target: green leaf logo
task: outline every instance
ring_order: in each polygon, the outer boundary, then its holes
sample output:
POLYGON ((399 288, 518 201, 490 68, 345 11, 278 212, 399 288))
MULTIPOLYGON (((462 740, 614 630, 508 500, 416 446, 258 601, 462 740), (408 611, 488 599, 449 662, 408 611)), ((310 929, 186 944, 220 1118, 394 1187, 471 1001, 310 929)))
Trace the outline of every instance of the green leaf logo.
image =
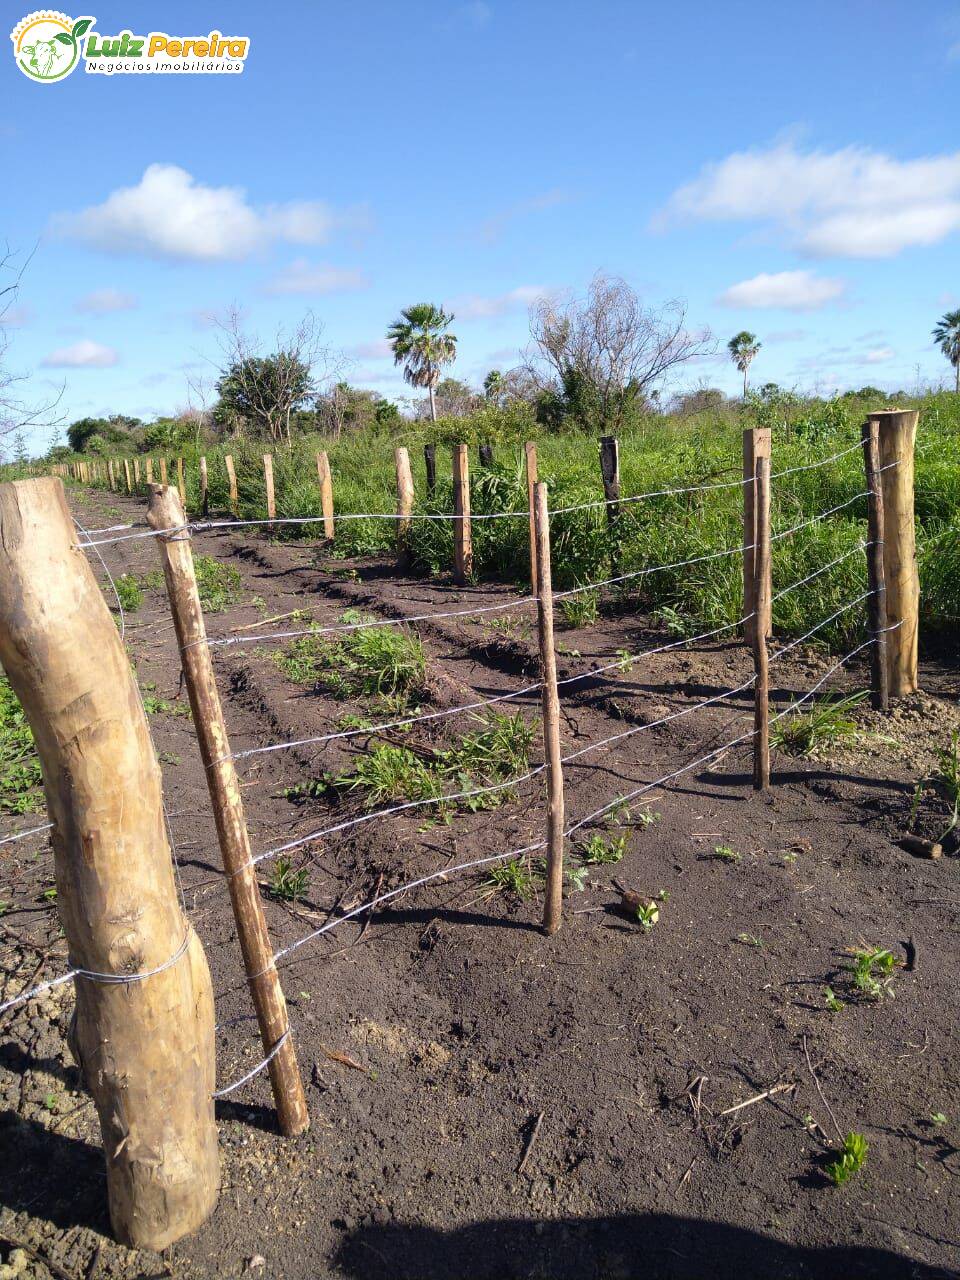
POLYGON ((65 32, 60 32, 54 37, 57 41, 67 45, 73 45, 73 37, 65 32))
POLYGON ((73 39, 78 39, 86 33, 93 24, 94 19, 86 17, 77 20, 74 24, 72 30, 73 39))

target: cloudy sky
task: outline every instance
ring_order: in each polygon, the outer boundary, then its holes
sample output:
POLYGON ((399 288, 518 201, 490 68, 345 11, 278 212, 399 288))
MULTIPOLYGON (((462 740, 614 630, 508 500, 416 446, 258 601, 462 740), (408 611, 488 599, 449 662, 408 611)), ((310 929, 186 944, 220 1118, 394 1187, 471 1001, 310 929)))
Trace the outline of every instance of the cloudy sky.
MULTIPOLYGON (((186 404, 189 384, 213 380, 218 353, 213 319, 234 303, 264 339, 312 309, 329 345, 347 353, 350 381, 399 398, 406 391, 385 350, 383 332, 402 306, 425 299, 444 303, 457 314, 458 376, 476 383, 490 367, 510 367, 526 342, 528 305, 545 291, 582 291, 596 270, 622 275, 653 302, 683 298, 692 327, 709 326, 721 341, 746 326, 764 342, 754 378, 819 390, 865 384, 907 388, 950 372, 928 336, 937 316, 960 301, 960 10, 938 0, 813 0, 791 7, 733 0, 725 5, 559 0, 256 5, 95 4, 96 31, 203 35, 213 28, 252 40, 245 71, 235 76, 72 76, 41 86, 20 75, 7 46, 0 131, 6 186, 0 236, 26 265, 20 296, 8 315, 11 361, 39 397, 63 385, 67 416, 122 411, 148 417, 186 404)), ((684 380, 737 390, 739 374, 722 357, 688 370, 684 380)))

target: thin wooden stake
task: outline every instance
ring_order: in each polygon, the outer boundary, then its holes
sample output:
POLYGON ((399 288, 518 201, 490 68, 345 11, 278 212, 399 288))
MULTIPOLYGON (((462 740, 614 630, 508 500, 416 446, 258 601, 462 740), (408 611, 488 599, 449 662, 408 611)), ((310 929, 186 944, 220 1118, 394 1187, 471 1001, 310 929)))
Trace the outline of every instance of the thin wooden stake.
POLYGON ((459 585, 465 585, 472 573, 473 568, 468 445, 458 444, 453 447, 453 493, 455 518, 453 522, 454 544, 454 581, 459 585))
POLYGON ((275 519, 277 514, 276 509, 272 454, 264 454, 262 458, 265 482, 267 515, 268 519, 275 519))
POLYGON ((755 576, 753 590, 756 611, 753 644, 755 673, 754 758, 753 785, 758 790, 768 789, 770 781, 769 709, 769 659, 767 641, 770 625, 771 597, 770 486, 770 458, 761 456, 756 459, 754 508, 756 529, 756 541, 754 561, 755 576))
POLYGON ((140 466, 139 459, 135 457, 133 461, 134 477, 135 487, 139 490, 140 480, 140 466))
POLYGON ((426 474, 426 486, 427 492, 430 497, 434 495, 436 488, 436 447, 435 443, 428 443, 424 445, 424 455, 426 474))
POLYGON ((229 488, 229 495, 230 509, 235 516, 239 517, 239 499, 236 473, 232 456, 228 454, 224 454, 224 462, 228 478, 229 488))
POLYGON ((255 875, 241 794, 214 674, 197 585, 189 532, 181 528, 187 521, 175 488, 152 486, 149 497, 148 523, 155 530, 179 529, 178 533, 157 539, 180 649, 182 666, 218 832, 219 841, 247 976, 258 1019, 265 1055, 280 1046, 268 1065, 281 1132, 288 1136, 304 1132, 310 1122, 281 987, 255 875))
POLYGON ((538 590, 537 569, 537 548, 535 502, 535 487, 538 481, 538 468, 537 447, 534 442, 527 442, 524 447, 528 498, 529 520, 530 573, 531 591, 535 596, 538 590))
POLYGON ((754 614, 756 605, 754 597, 755 574, 755 549, 757 538, 755 511, 755 486, 756 460, 761 457, 771 458, 771 431, 767 428, 751 428, 743 431, 743 599, 744 637, 747 643, 752 645, 754 633, 754 614))
POLYGON ((128 459, 124 459, 123 465, 124 465, 125 480, 127 493, 132 494, 133 490, 130 464, 128 459))
POLYGON ((201 513, 205 519, 209 514, 209 485, 207 460, 205 456, 201 456, 199 461, 200 477, 200 485, 201 513))
POLYGON ((109 485, 112 492, 116 489, 116 483, 113 460, 111 458, 108 462, 109 485))
POLYGON ((152 458, 148 457, 145 463, 145 473, 147 486, 153 482, 153 462, 152 458))
POLYGON ((887 634, 887 664, 890 698, 902 698, 918 689, 919 582, 916 553, 914 481, 914 454, 918 412, 914 410, 889 410, 869 415, 869 419, 878 423, 884 519, 883 552, 888 624, 892 628, 887 634))
POLYGON ((203 948, 180 907, 162 805, 161 774, 129 658, 91 567, 80 548, 59 478, 45 478, 0 484, 0 660, 31 726, 43 772, 57 889, 55 902, 69 958, 59 965, 114 977, 114 983, 79 975, 75 980, 76 1005, 69 1036, 72 1050, 98 1111, 106 1160, 106 1187, 113 1229, 120 1240, 131 1247, 160 1251, 197 1228, 215 1208, 219 1187, 219 1155, 212 1094, 216 1086, 213 990, 203 948), (137 982, 123 977, 153 971, 137 982))
POLYGON ((316 458, 321 500, 321 509, 324 525, 324 535, 327 540, 333 542, 335 535, 334 510, 332 474, 327 451, 320 451, 316 458))
POLYGON ((409 456, 407 448, 402 446, 395 449, 395 460, 397 491, 397 526, 396 537, 398 556, 401 563, 405 564, 409 557, 409 537, 414 497, 414 485, 409 456))
POLYGON ((599 440, 601 472, 606 503, 606 512, 610 536, 611 564, 615 571, 619 561, 619 531, 618 526, 620 510, 619 504, 620 494, 619 448, 617 438, 610 436, 603 436, 599 440))
POLYGON ((868 536, 866 554, 870 594, 867 600, 868 622, 873 642, 870 651, 871 675, 871 704, 875 710, 887 711, 889 706, 889 681, 887 657, 887 618, 883 539, 884 521, 884 509, 879 457, 879 424, 876 419, 868 419, 862 426, 861 436, 863 448, 868 499, 868 536))
POLYGON ((182 456, 178 456, 177 461, 177 486, 181 501, 186 509, 186 490, 185 485, 184 462, 182 456))
POLYGON ((165 486, 168 484, 168 472, 167 461, 165 457, 160 457, 160 470, 161 484, 165 486))
POLYGON ((560 715, 553 627, 553 607, 549 520, 546 487, 543 482, 536 482, 534 504, 536 536, 538 594, 538 634, 541 660, 543 737, 548 799, 547 816, 547 865, 543 925, 546 935, 555 934, 561 925, 563 869, 564 793, 559 723, 560 715))

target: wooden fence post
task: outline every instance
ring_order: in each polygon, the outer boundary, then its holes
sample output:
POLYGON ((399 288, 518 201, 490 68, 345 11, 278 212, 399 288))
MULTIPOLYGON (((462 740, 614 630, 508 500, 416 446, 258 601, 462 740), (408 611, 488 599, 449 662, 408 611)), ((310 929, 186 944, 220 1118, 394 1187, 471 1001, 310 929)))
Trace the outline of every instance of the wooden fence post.
POLYGON ((126 489, 128 494, 132 494, 133 490, 131 475, 131 470, 129 460, 125 458, 123 463, 125 476, 126 489))
POLYGON ((111 458, 108 462, 108 466, 109 484, 111 491, 115 490, 116 486, 113 461, 111 458))
POLYGON ((473 561, 470 499, 468 445, 458 443, 453 448, 454 549, 454 581, 459 585, 465 585, 472 573, 473 561))
POLYGON ((619 448, 617 438, 610 436, 602 436, 599 441, 601 470, 606 506, 607 521, 610 534, 611 552, 611 564, 615 570, 619 563, 618 526, 620 510, 619 504, 620 492, 619 448))
POLYGON ((182 456, 178 456, 177 461, 177 486, 181 501, 186 509, 186 495, 184 465, 184 461, 182 456))
POLYGON ((861 432, 868 497, 868 535, 866 554, 870 594, 867 601, 868 623, 873 643, 870 650, 871 676, 871 704, 875 710, 887 711, 889 704, 889 678, 887 664, 887 614, 884 566, 884 510, 879 458, 879 424, 874 418, 863 422, 861 432))
POLYGON ((276 518, 276 506, 273 471, 273 460, 271 454, 264 454, 262 459, 265 481, 267 516, 271 520, 276 518))
POLYGON ((769 428, 750 428, 743 431, 743 596, 744 637, 748 645, 753 643, 756 602, 754 596, 756 576, 755 563, 755 550, 757 539, 757 529, 755 513, 755 488, 756 462, 759 457, 771 459, 771 432, 769 428))
POLYGON ((424 445, 424 457, 426 472, 426 487, 428 496, 432 498, 436 489, 436 447, 435 443, 428 443, 424 445))
POLYGON ((890 697, 901 698, 918 689, 919 582, 916 555, 914 496, 914 453, 918 416, 916 410, 891 410, 869 414, 869 422, 877 421, 884 526, 883 553, 887 620, 891 629, 887 634, 887 665, 890 697))
POLYGON ((167 461, 165 457, 161 457, 159 461, 161 482, 165 487, 168 483, 168 474, 167 461))
POLYGON ((553 627, 553 607, 549 520, 545 483, 537 482, 535 486, 534 509, 537 541, 538 625, 542 683, 541 700, 548 803, 547 812, 547 864, 543 924, 546 935, 554 935, 560 927, 562 912, 564 801, 559 722, 560 715, 553 627))
POLYGON ((219 1189, 219 1155, 214 1115, 215 1057, 213 993, 203 948, 180 908, 163 815, 160 771, 129 659, 94 575, 81 551, 59 479, 43 478, 0 485, 0 659, 30 723, 40 758, 50 819, 57 889, 56 905, 73 967, 118 978, 114 984, 78 975, 71 1046, 99 1114, 106 1160, 106 1183, 112 1224, 118 1238, 132 1247, 160 1250, 197 1228, 215 1208, 219 1189), (150 977, 126 983, 121 976, 153 971, 150 977))
POLYGON ((224 462, 228 478, 229 488, 229 496, 230 508, 235 517, 239 517, 239 500, 237 480, 233 459, 231 455, 225 453, 224 458, 224 462))
POLYGON ((207 460, 205 456, 201 456, 199 461, 200 479, 200 496, 201 512, 203 517, 207 518, 209 514, 209 488, 207 460))
POLYGON ((135 457, 133 461, 134 478, 135 488, 139 490, 140 480, 140 470, 139 459, 135 457))
POLYGON ((408 450, 403 446, 395 448, 395 461, 397 488, 397 523, 396 540, 399 559, 401 564, 405 564, 410 556, 408 547, 414 496, 414 486, 408 450))
POLYGON ((320 488, 321 502, 321 509, 324 525, 324 535, 327 540, 333 541, 335 534, 332 475, 328 455, 324 450, 317 454, 317 469, 320 488))
POLYGON ((770 630, 771 596, 770 477, 770 459, 762 455, 756 458, 754 514, 756 535, 755 541, 753 597, 755 610, 755 623, 752 641, 755 667, 754 754, 753 785, 758 790, 768 789, 770 781, 769 709, 769 659, 767 641, 770 630))
POLYGON ((181 654, 181 660, 212 805, 247 977, 257 1014, 265 1055, 277 1049, 268 1066, 281 1132, 288 1136, 306 1131, 309 1117, 290 1030, 284 997, 275 964, 254 868, 238 778, 232 756, 208 645, 196 579, 189 532, 182 529, 187 520, 175 489, 155 485, 150 490, 147 522, 156 530, 179 529, 179 533, 157 539, 181 654))
POLYGON ((528 498, 529 522, 530 570, 531 591, 536 596, 538 589, 537 566, 537 545, 535 503, 535 488, 538 482, 538 468, 537 447, 534 442, 527 442, 524 447, 528 498))
POLYGON ((153 481, 153 459, 147 456, 145 463, 145 474, 146 482, 149 486, 153 481))

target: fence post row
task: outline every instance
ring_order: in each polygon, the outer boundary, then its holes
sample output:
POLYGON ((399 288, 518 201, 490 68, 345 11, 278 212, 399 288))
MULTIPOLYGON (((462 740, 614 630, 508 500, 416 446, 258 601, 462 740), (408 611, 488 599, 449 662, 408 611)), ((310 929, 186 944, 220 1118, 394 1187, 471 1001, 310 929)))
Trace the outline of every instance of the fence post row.
POLYGON ((71 1047, 99 1113, 106 1163, 106 1183, 112 1224, 119 1240, 134 1247, 160 1250, 197 1228, 213 1212, 219 1193, 219 1157, 212 1096, 215 1086, 214 1006, 211 980, 202 946, 180 908, 163 814, 160 771, 136 683, 118 632, 90 565, 81 553, 60 480, 50 477, 0 484, 0 659, 31 726, 42 766, 56 872, 57 908, 72 966, 115 981, 78 975, 71 1047))
POLYGON ((873 642, 870 649, 871 681, 871 704, 875 710, 887 711, 889 704, 889 678, 887 664, 887 612, 884 567, 884 515, 882 477, 879 471, 879 423, 874 419, 869 419, 863 423, 861 432, 868 497, 868 536, 866 555, 870 595, 867 602, 869 631, 873 642))
POLYGON ((529 521, 530 579, 532 593, 536 596, 538 589, 537 566, 537 547, 535 501, 535 488, 538 481, 538 468, 537 447, 534 442, 527 442, 524 447, 528 499, 529 521))
POLYGON ((756 790, 766 790, 770 783, 769 702, 769 659, 767 640, 771 627, 772 568, 771 562, 770 509, 770 458, 761 453, 756 459, 753 485, 754 497, 753 505, 755 538, 754 573, 752 592, 755 625, 752 636, 755 676, 754 701, 754 752, 753 785, 756 790))
POLYGON ((544 751, 547 789, 547 864, 543 922, 543 930, 548 935, 554 935, 560 927, 562 914, 564 799, 559 721, 560 715, 553 627, 553 604, 549 522, 546 485, 538 480, 534 493, 534 513, 536 533, 538 624, 542 687, 541 694, 544 751))
POLYGON ((756 615, 755 584, 756 580, 755 561, 755 552, 757 541, 757 526, 755 514, 756 474, 756 462, 758 458, 771 458, 772 437, 770 428, 749 428, 743 432, 743 597, 744 637, 748 644, 753 644, 756 615))
POLYGON ((453 532, 454 540, 454 581, 459 585, 465 585, 472 573, 473 566, 468 447, 465 443, 453 446, 453 488, 454 510, 453 532))
POLYGON ((399 563, 405 566, 409 559, 409 538, 414 498, 414 486, 408 450, 401 446, 395 449, 395 461, 397 492, 397 519, 396 543, 399 563))
POLYGON ((335 535, 332 474, 327 451, 320 451, 316 458, 321 500, 321 509, 324 525, 324 535, 327 540, 333 542, 335 535))
POLYGON ((886 656, 890 697, 901 698, 918 690, 919 579, 916 557, 914 479, 914 450, 919 413, 915 410, 890 410, 870 414, 868 420, 877 423, 883 514, 883 559, 887 617, 892 628, 887 634, 886 656))
POLYGON ((273 1055, 268 1066, 281 1132, 289 1137, 303 1132, 309 1127, 309 1116, 288 1020, 285 1001, 275 964, 254 869, 242 800, 213 669, 197 586, 189 532, 181 527, 186 523, 183 508, 173 487, 152 486, 149 497, 147 522, 156 530, 179 529, 179 533, 157 538, 192 711, 218 832, 219 841, 246 972, 258 1018, 264 1053, 273 1055))
POLYGON ((276 519, 277 512, 276 507, 272 454, 264 454, 262 458, 265 482, 267 515, 268 519, 276 519))

